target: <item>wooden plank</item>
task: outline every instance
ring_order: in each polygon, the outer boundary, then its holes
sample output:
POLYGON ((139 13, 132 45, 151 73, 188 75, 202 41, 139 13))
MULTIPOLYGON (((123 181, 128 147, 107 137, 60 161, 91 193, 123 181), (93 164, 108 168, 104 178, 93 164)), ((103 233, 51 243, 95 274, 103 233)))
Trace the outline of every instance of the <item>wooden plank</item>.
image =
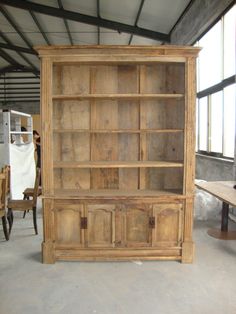
MULTIPOLYGON (((117 94, 111 94, 105 91, 104 94, 96 94, 98 93, 90 94, 84 94, 78 95, 66 94, 62 95, 60 94, 58 95, 54 94, 53 96, 53 100, 89 100, 93 99, 98 100, 111 100, 122 99, 127 100, 146 99, 160 99, 158 98, 165 99, 176 99, 183 98, 185 94, 174 94, 168 93, 170 94, 164 93, 154 93, 138 94, 132 93, 134 94, 121 94, 123 93, 117 94)), ((116 87, 112 86, 111 89, 116 87)), ((108 79, 106 81, 110 79, 108 77, 108 79)))
MULTIPOLYGON (((146 133, 140 133, 140 143, 139 147, 140 153, 139 151, 140 156, 139 157, 140 161, 144 161, 147 160, 147 138, 146 133)), ((147 113, 145 104, 140 98, 139 107, 139 116, 140 114, 139 121, 139 126, 140 130, 147 129, 146 116, 147 113)), ((139 70, 139 93, 142 94, 145 92, 146 70, 146 66, 144 65, 140 65, 139 70)), ((140 168, 139 171, 139 188, 142 189, 146 189, 147 183, 147 170, 144 168, 140 168)))
POLYGON ((156 100, 142 100, 142 105, 146 112, 145 120, 146 128, 153 129, 161 129, 165 130, 172 129, 184 129, 184 99, 158 99, 156 100))
POLYGON ((43 262, 46 263, 53 263, 55 262, 54 245, 55 236, 54 232, 55 228, 54 221, 54 212, 53 214, 54 200, 52 199, 43 199, 43 218, 44 216, 43 223, 43 239, 42 248, 43 262))
POLYGON ((166 92, 169 93, 179 93, 184 94, 185 92, 185 62, 181 62, 183 63, 178 63, 166 64, 166 92))
MULTIPOLYGON (((139 157, 139 138, 138 134, 119 134, 118 139, 118 157, 120 161, 130 161, 130 160, 134 161, 138 161, 139 157)), ((138 188, 138 180, 139 178, 138 169, 134 169, 120 168, 119 171, 119 188, 122 189, 133 189, 138 188)))
POLYGON ((65 169, 54 169, 55 183, 55 188, 74 189, 78 190, 85 189, 89 189, 90 187, 90 179, 89 181, 90 175, 90 170, 88 169, 83 169, 79 168, 73 169, 67 168, 65 169))
POLYGON ((52 83, 52 64, 50 58, 43 58, 41 68, 42 79, 41 84, 41 113, 42 147, 42 171, 43 195, 52 195, 53 191, 53 158, 52 153, 53 149, 52 140, 52 83))
POLYGON ((133 134, 146 133, 173 133, 184 132, 184 130, 182 129, 144 129, 140 130, 132 129, 95 129, 91 130, 85 129, 54 129, 53 132, 56 133, 129 133, 133 134))
POLYGON ((54 65, 53 90, 53 94, 58 93, 62 95, 66 94, 75 95, 84 94, 89 93, 89 66, 87 65, 80 65, 76 64, 78 65, 54 65))
POLYGON ((78 162, 80 161, 76 162, 71 161, 67 162, 61 162, 57 161, 59 162, 54 162, 54 168, 141 168, 145 167, 149 168, 153 168, 158 167, 156 168, 167 167, 165 168, 172 167, 170 168, 179 167, 183 167, 183 163, 180 161, 100 161, 82 162, 84 161, 78 162))
POLYGON ((147 189, 151 189, 164 190, 162 191, 175 189, 183 192, 183 168, 148 168, 147 171, 147 175, 148 179, 146 187, 147 189))
POLYGON ((236 191, 233 187, 236 185, 236 181, 215 181, 211 182, 199 182, 195 183, 196 187, 205 191, 211 194, 216 197, 222 201, 227 203, 231 205, 232 206, 236 206, 236 191))
POLYGON ((89 130, 90 124, 90 106, 89 101, 85 100, 81 101, 69 101, 63 100, 65 101, 54 101, 53 104, 53 111, 54 115, 53 120, 53 128, 58 130, 67 129, 67 128, 73 130, 80 129, 89 130), (77 118, 80 117, 79 119, 77 118))
POLYGON ((131 96, 132 96, 132 92, 133 93, 137 95, 139 91, 139 70, 137 65, 131 65, 128 64, 124 65, 119 65, 117 71, 118 71, 117 76, 118 74, 118 90, 119 96, 125 97, 126 95, 127 94, 131 96))
POLYGON ((81 54, 94 56, 103 55, 107 56, 107 61, 109 61, 109 57, 113 56, 117 57, 123 54, 131 55, 135 54, 138 55, 148 55, 149 57, 154 55, 159 56, 162 58, 170 55, 181 56, 197 56, 198 52, 200 51, 200 47, 173 45, 149 46, 137 45, 133 46, 115 45, 72 45, 74 46, 66 45, 57 45, 55 46, 37 46, 33 48, 41 55, 64 55, 73 55, 78 56, 81 54))
MULTIPOLYGON (((82 254, 81 250, 77 251, 73 250, 64 251, 66 250, 57 250, 56 253, 56 258, 57 260, 68 261, 81 261, 85 262, 94 261, 92 262, 99 261, 117 261, 115 262, 122 261, 133 261, 137 260, 150 261, 161 261, 159 260, 166 261, 180 261, 181 257, 172 253, 172 255, 164 255, 160 256, 161 255, 151 256, 140 256, 139 251, 138 253, 131 256, 126 256, 125 254, 123 255, 117 256, 116 251, 109 252, 109 255, 107 251, 108 250, 104 251, 105 254, 98 256, 91 256, 91 252, 93 253, 94 249, 92 250, 91 248, 91 251, 85 251, 83 256, 81 256, 82 254), (75 253, 79 253, 78 255, 75 253)), ((172 251, 169 251, 169 254, 171 254, 172 251)))
POLYGON ((186 57, 182 56, 151 56, 123 55, 118 56, 104 55, 96 55, 86 56, 82 55, 78 56, 70 56, 66 55, 56 56, 49 54, 48 56, 52 58, 54 63, 58 64, 62 64, 67 63, 71 65, 75 65, 79 62, 80 64, 91 65, 91 64, 96 65, 117 65, 117 63, 126 65, 127 63, 135 65, 138 64, 147 64, 151 65, 164 62, 169 63, 174 63, 185 62, 186 57))
MULTIPOLYGON (((175 198, 180 199, 186 198, 181 194, 181 190, 153 190, 149 189, 145 190, 139 190, 133 189, 135 190, 127 189, 123 190, 113 189, 90 189, 84 190, 80 189, 56 189, 55 192, 54 198, 59 199, 68 199, 73 198, 77 199, 82 198, 102 198, 100 199, 107 198, 118 199, 118 200, 122 197, 131 199, 134 198, 141 198, 148 197, 155 198, 155 197, 159 198, 166 197, 166 201, 168 201, 168 197, 173 197, 172 202, 175 198)), ((158 200, 161 201, 161 199, 158 200)))
POLYGON ((94 67, 93 74, 93 82, 94 80, 93 86, 93 90, 90 92, 93 94, 100 94, 103 98, 104 94, 117 94, 118 90, 118 70, 116 65, 113 66, 101 65, 99 66, 94 67))
POLYGON ((187 61, 185 71, 185 88, 186 92, 185 103, 185 129, 184 156, 184 193, 189 196, 193 195, 194 189, 195 167, 195 108, 196 104, 195 93, 196 86, 195 59, 189 58, 187 61))
POLYGON ((196 104, 195 95, 196 85, 195 58, 188 58, 185 67, 185 126, 184 149, 184 178, 183 193, 190 198, 187 198, 185 204, 184 227, 183 233, 183 237, 182 262, 190 263, 193 261, 194 249, 194 245, 192 241, 193 219, 193 197, 194 189, 195 167, 195 108, 196 104))
POLYGON ((151 133, 147 135, 147 160, 152 161, 156 161, 160 160, 167 161, 171 160, 174 161, 183 160, 184 154, 183 138, 183 134, 181 133, 169 133, 171 134, 165 133, 151 133))
MULTIPOLYGON (((118 128, 118 105, 116 100, 111 101, 103 100, 93 101, 91 108, 91 129, 101 129, 118 128)), ((116 160, 118 155, 117 140, 118 142, 117 134, 99 134, 93 133, 91 136, 91 164, 100 161, 102 162, 112 160, 116 160)), ((117 92, 118 88, 117 67, 103 66, 92 67, 91 76, 91 93, 102 92, 102 93, 111 92, 117 92)), ((118 169, 92 169, 100 167, 91 167, 91 188, 103 189, 108 188, 118 188, 119 180, 119 174, 118 169)))

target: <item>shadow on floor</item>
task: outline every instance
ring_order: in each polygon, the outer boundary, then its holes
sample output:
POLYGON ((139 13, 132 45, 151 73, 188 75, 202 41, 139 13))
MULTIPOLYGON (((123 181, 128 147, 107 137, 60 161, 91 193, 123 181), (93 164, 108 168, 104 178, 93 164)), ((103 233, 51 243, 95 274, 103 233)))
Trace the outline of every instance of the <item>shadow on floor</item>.
POLYGON ((35 252, 37 253, 30 254, 27 256, 27 260, 28 259, 32 261, 42 263, 42 257, 41 252, 35 252))

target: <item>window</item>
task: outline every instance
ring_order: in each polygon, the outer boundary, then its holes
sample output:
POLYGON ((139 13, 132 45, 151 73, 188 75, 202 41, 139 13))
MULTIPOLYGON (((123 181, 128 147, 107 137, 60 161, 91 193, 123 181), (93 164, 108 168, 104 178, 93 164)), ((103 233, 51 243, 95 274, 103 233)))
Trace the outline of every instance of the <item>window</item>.
POLYGON ((199 58, 199 90, 203 90, 215 84, 220 82, 222 78, 222 48, 221 50, 222 42, 222 23, 223 22, 219 21, 199 42, 199 46, 205 48, 200 51, 199 58))
POLYGON ((236 118, 235 106, 236 92, 235 94, 236 84, 234 84, 229 86, 224 89, 224 105, 225 103, 224 110, 224 136, 223 141, 224 145, 223 148, 223 154, 224 156, 233 157, 234 155, 235 134, 235 116, 236 118))
POLYGON ((208 129, 208 125, 207 121, 208 117, 208 105, 207 101, 208 101, 207 97, 206 97, 199 99, 199 104, 198 108, 199 114, 199 149, 203 151, 207 151, 207 147, 208 129))
POLYGON ((235 134, 235 122, 236 118, 235 105, 236 94, 235 93, 235 48, 236 42, 235 37, 235 24, 236 6, 234 5, 196 44, 203 48, 199 54, 197 65, 197 88, 198 92, 197 97, 197 141, 196 150, 200 153, 212 155, 219 157, 234 158, 235 134))

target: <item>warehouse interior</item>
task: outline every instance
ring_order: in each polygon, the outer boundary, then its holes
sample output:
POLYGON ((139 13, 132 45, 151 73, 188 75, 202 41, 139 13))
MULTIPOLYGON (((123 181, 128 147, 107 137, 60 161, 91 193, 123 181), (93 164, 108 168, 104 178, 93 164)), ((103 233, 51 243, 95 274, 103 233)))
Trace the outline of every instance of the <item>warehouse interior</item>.
MULTIPOLYGON (((10 190, 3 207, 6 217, 7 241, 4 226, 0 226, 0 298, 0 313, 82 313, 132 314, 153 313, 167 314, 200 313, 223 313, 232 314, 236 312, 235 278, 236 234, 236 175, 236 101, 235 83, 236 7, 234 0, 124 0, 120 1, 110 0, 0 0, 0 111, 2 115, 0 135, 1 143, 15 134, 17 142, 21 135, 32 143, 31 151, 34 165, 38 167, 37 140, 32 131, 37 130, 49 157, 61 149, 57 148, 61 131, 52 140, 50 134, 50 123, 42 125, 47 117, 47 92, 54 83, 58 95, 52 97, 59 109, 72 101, 70 119, 74 123, 76 112, 74 108, 75 96, 61 95, 63 90, 72 91, 76 83, 86 89, 86 73, 83 82, 76 78, 76 62, 63 71, 62 59, 78 58, 80 46, 98 61, 103 51, 108 51, 111 71, 103 75, 99 68, 99 62, 96 70, 90 68, 90 96, 86 95, 85 101, 97 102, 92 97, 103 98, 102 114, 112 116, 111 121, 102 117, 100 122, 96 120, 98 109, 94 103, 95 130, 100 125, 100 135, 89 135, 90 161, 103 144, 109 148, 110 142, 103 142, 106 122, 110 131, 117 134, 111 136, 115 147, 132 146, 136 137, 134 128, 136 118, 141 125, 143 117, 155 116, 155 110, 151 102, 158 98, 154 89, 147 95, 151 100, 142 100, 142 79, 152 71, 146 60, 135 68, 134 63, 124 63, 113 77, 112 61, 117 49, 122 51, 119 61, 131 52, 139 54, 142 49, 151 58, 150 64, 154 66, 155 60, 174 60, 173 54, 180 50, 188 60, 196 58, 196 80, 186 71, 183 77, 186 98, 194 102, 194 109, 183 113, 186 122, 183 126, 177 115, 183 110, 174 110, 168 102, 169 117, 158 122, 169 130, 168 121, 174 120, 173 140, 175 145, 180 146, 182 142, 177 137, 180 132, 185 132, 183 165, 175 164, 176 182, 184 181, 183 194, 190 189, 188 185, 195 176, 194 201, 192 205, 193 237, 195 248, 189 249, 191 257, 180 258, 151 258, 148 251, 142 255, 117 260, 109 250, 105 258, 74 260, 70 257, 71 251, 55 251, 55 256, 64 258, 55 258, 47 241, 50 227, 47 211, 54 201, 46 200, 50 177, 49 171, 35 177, 31 185, 32 190, 36 181, 41 192, 36 195, 37 207, 23 207, 23 211, 14 211, 14 220, 11 211, 29 184, 16 169, 15 178, 20 182, 19 197, 10 190), (107 95, 92 95, 91 88, 100 89, 99 81, 105 77, 111 86, 117 78, 121 90, 119 98, 127 98, 126 92, 132 84, 124 74, 126 64, 133 76, 137 74, 139 88, 135 97, 150 107, 150 112, 144 115, 139 107, 139 118, 132 104, 128 104, 128 112, 122 107, 123 128, 132 125, 128 140, 121 145, 124 130, 114 131, 117 113, 105 105, 107 95), (47 63, 50 58, 60 64, 53 74, 55 82, 50 83, 47 63), (6 121, 13 125, 13 119, 16 126, 14 132, 6 127, 6 121), (185 168, 185 162, 192 171, 181 174, 181 167, 185 168), (194 156, 189 157, 188 144, 194 149, 194 156), (101 137, 97 145, 91 146, 96 137, 101 137), (154 47, 161 53, 161 57, 155 55, 154 47), (21 126, 26 127, 26 132, 19 129, 19 121, 21 126), (56 72, 59 78, 65 74, 65 79, 55 79, 56 72), (187 53, 182 46, 190 47, 187 53), (119 82, 119 75, 126 83, 119 82), (55 143, 49 145, 49 139, 55 143), (194 134, 193 142, 190 134, 194 134)), ((56 206, 61 214, 55 214, 55 224, 71 226, 77 231, 74 222, 77 218, 78 205, 74 198, 56 206), (70 218, 60 206, 68 203, 70 218)), ((5 161, 12 153, 6 144, 0 151, 0 167, 10 163, 5 161)), ((69 122, 63 118, 64 108, 61 115, 56 111, 55 124, 58 128, 69 122)), ((21 171, 26 158, 21 156, 16 162, 14 167, 10 164, 11 172, 17 166, 21 171)), ((63 170, 59 170, 55 160, 54 173, 59 173, 61 189, 68 183, 63 183, 63 170)), ((181 82, 175 83, 174 98, 181 97, 181 82)), ((147 184, 142 168, 138 174, 138 185, 147 184)), ((96 186, 96 179, 97 169, 91 169, 90 184, 96 186)), ((69 156, 71 139, 66 141, 66 134, 64 140, 66 145, 64 156, 69 156)), ((72 233, 61 233, 55 228, 55 234, 75 239, 72 233)), ((138 133, 140 152, 144 141, 141 129, 138 133)), ((111 200, 104 206, 106 213, 113 210, 111 200)), ((115 92, 109 92, 111 104, 115 103, 115 92)), ((170 79, 182 71, 177 68, 171 72, 170 79)), ((124 170, 125 176, 134 178, 134 172, 124 170)), ((79 206, 96 206, 86 204, 86 195, 79 206)), ((45 165, 51 163, 46 158, 46 153, 42 152, 45 165)), ((172 150, 173 156, 180 154, 175 146, 172 150)), ((82 109, 78 112, 86 120, 86 115, 82 109)), ((133 151, 126 147, 125 157, 133 151)), ((130 197, 125 178, 123 185, 130 197)), ((86 173, 83 171, 82 187, 85 181, 86 173)), ((189 226, 185 217, 184 230, 189 226)), ((166 217, 169 208, 162 218, 167 223, 166 217)), ((155 86, 149 77, 149 86, 155 86)), ((147 123, 144 128, 154 128, 147 123)), ((166 170, 159 173, 164 176, 166 170)), ((156 131, 156 138, 161 135, 156 131)), ((143 205, 141 200, 137 207, 143 205)), ((77 137, 81 136, 77 129, 77 137)))

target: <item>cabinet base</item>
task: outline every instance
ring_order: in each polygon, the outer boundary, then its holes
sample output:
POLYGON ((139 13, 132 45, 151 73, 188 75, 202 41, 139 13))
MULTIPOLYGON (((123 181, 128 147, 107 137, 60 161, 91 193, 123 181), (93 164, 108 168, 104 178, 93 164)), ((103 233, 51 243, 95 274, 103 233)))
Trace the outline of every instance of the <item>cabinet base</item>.
POLYGON ((48 264, 55 263, 56 260, 73 261, 120 261, 143 260, 181 260, 181 249, 118 249, 64 249, 54 249, 54 253, 48 252, 49 248, 49 245, 43 243, 43 262, 48 264))
POLYGON ((49 242, 43 242, 42 245, 42 262, 45 264, 54 264, 56 260, 55 257, 55 244, 51 241, 49 242))
POLYGON ((193 263, 194 254, 195 250, 195 246, 193 242, 184 242, 182 245, 182 257, 181 259, 182 263, 193 263))

